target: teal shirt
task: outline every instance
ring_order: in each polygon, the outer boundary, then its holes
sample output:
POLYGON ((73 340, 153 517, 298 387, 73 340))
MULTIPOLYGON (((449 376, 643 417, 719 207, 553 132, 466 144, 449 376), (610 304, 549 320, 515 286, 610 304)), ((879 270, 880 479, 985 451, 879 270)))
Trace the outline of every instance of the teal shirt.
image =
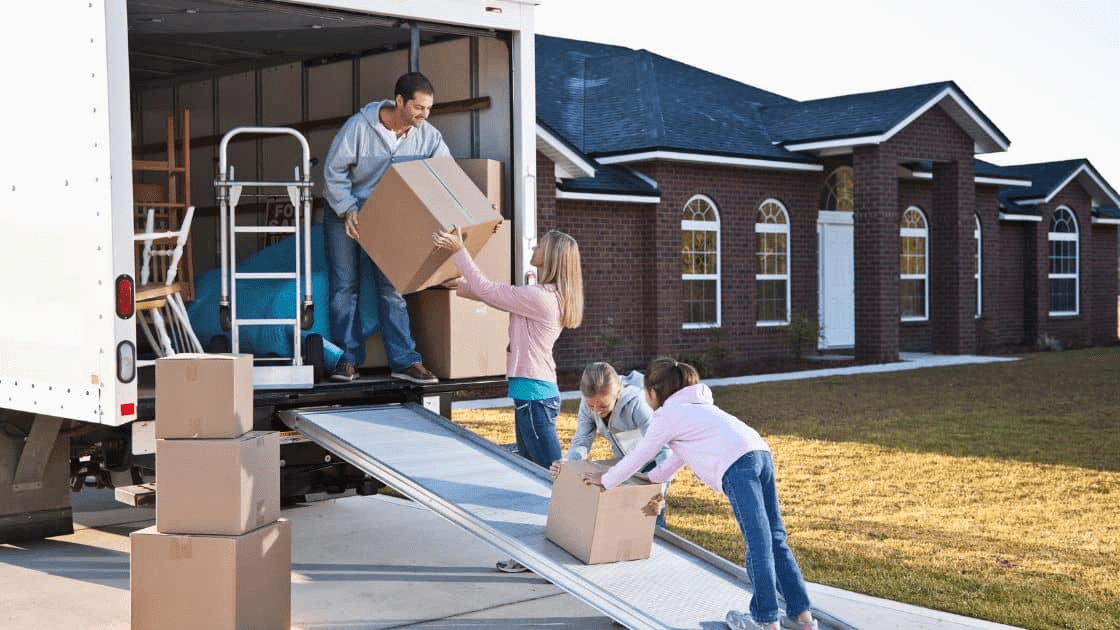
POLYGON ((560 392, 557 384, 552 382, 538 380, 521 377, 513 377, 508 379, 508 385, 509 397, 516 400, 542 400, 559 396, 560 392))

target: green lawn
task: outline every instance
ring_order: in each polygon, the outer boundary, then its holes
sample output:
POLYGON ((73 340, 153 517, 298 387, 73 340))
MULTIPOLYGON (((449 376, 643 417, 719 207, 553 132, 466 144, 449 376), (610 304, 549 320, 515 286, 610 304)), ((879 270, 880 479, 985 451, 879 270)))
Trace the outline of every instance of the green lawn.
MULTIPOLYGON (((783 512, 791 542, 809 581, 1030 629, 1073 628, 1120 630, 1120 347, 1029 355, 1013 362, 721 387, 715 389, 716 403, 761 431, 774 449, 783 512)), ((667 513, 670 529, 737 563, 743 560, 743 542, 723 497, 700 485, 686 469, 670 489, 667 513)), ((454 420, 499 443, 513 442, 511 410, 460 410, 454 420)), ((575 401, 565 402, 557 427, 565 446, 575 428, 575 401)), ((609 458, 602 439, 592 457, 609 458)))

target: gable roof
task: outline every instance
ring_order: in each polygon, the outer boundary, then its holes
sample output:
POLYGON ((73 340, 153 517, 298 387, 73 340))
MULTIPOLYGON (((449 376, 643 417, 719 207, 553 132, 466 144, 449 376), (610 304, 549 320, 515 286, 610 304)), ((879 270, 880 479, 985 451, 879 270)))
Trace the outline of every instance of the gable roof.
MULTIPOLYGON (((1004 188, 999 192, 1001 207, 1020 211, 1033 206, 1050 202, 1071 183, 1076 181, 1085 189, 1092 199, 1094 213, 1107 218, 1112 209, 1120 205, 1120 197, 1095 169, 1087 159, 1073 159, 1061 161, 1046 162, 1004 167, 1007 171, 1030 180, 1032 185, 1025 187, 1004 188)), ((1037 209, 1032 212, 1037 215, 1037 209)))
POLYGON ((762 107, 764 120, 772 136, 791 151, 815 151, 845 149, 860 145, 879 144, 888 140, 932 107, 941 107, 964 130, 973 138, 978 153, 1006 150, 1010 143, 1006 137, 964 94, 954 82, 947 81, 914 86, 762 107))

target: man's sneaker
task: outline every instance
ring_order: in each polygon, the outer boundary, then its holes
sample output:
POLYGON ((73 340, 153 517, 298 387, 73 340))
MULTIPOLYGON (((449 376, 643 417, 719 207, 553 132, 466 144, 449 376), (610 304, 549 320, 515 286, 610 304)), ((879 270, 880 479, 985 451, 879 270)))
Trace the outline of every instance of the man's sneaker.
POLYGON ((356 368, 348 362, 340 360, 330 377, 331 381, 348 382, 355 380, 358 375, 356 368))
POLYGON ((392 372, 391 377, 406 380, 419 384, 430 384, 439 383, 438 378, 419 362, 417 362, 399 372, 392 372))
POLYGON ((818 623, 816 619, 812 618, 808 621, 801 621, 796 619, 792 619, 788 617, 782 616, 780 623, 781 630, 818 630, 818 623))
POLYGON ((725 618, 725 622, 731 630, 778 630, 778 622, 765 625, 761 625, 753 621, 748 613, 739 612, 734 610, 729 610, 725 618))

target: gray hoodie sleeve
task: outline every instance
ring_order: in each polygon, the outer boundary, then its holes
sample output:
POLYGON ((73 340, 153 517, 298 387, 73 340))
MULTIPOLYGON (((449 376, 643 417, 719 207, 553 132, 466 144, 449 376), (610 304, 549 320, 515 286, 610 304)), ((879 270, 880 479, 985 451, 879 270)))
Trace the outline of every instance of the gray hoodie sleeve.
POLYGON ((586 402, 581 399, 577 419, 577 428, 566 455, 567 461, 586 460, 597 433, 597 425, 591 410, 587 407, 586 402))
POLYGON ((365 124, 364 119, 358 115, 350 117, 335 136, 326 155, 323 168, 324 176, 324 196, 330 208, 340 216, 359 209, 359 201, 353 193, 353 184, 350 171, 356 166, 358 153, 360 149, 358 127, 365 124))

